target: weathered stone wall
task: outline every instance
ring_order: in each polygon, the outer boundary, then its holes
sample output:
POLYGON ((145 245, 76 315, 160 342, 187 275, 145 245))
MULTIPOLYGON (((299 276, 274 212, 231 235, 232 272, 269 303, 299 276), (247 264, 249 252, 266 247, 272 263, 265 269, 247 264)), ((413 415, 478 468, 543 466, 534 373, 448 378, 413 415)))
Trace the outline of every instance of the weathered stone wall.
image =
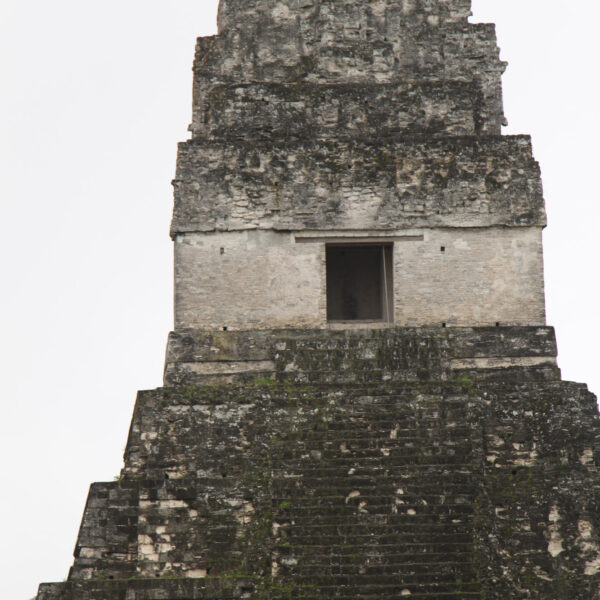
MULTIPOLYGON (((393 265, 394 289, 394 323, 400 326, 448 325, 453 326, 520 325, 544 325, 545 311, 541 228, 515 228, 410 230, 399 236, 369 238, 383 241, 394 240, 393 265)), ((221 329, 225 327, 232 329, 287 327, 327 327, 325 243, 322 238, 259 230, 179 235, 175 245, 175 328, 221 329)), ((348 241, 362 239, 354 231, 348 241)))
POLYGON ((529 598, 542 600, 567 599, 597 599, 600 592, 600 483, 597 468, 600 463, 600 425, 596 398, 582 385, 555 382, 532 387, 503 385, 487 387, 482 396, 484 466, 482 488, 477 500, 477 544, 482 570, 487 573, 484 585, 485 600, 504 600, 508 598, 529 598))
POLYGON ((364 141, 298 142, 276 147, 270 142, 240 141, 234 144, 214 141, 207 143, 190 142, 180 145, 175 187, 175 204, 172 235, 187 232, 265 228, 284 230, 378 229, 383 230, 416 227, 544 226, 546 222, 539 167, 531 155, 531 142, 528 136, 515 137, 415 139, 364 141))
POLYGON ((318 244, 295 244, 293 236, 269 231, 246 231, 233 233, 191 234, 177 237, 175 248, 175 316, 176 328, 189 327, 221 329, 225 327, 238 329, 244 327, 268 328, 272 326, 292 325, 303 327, 317 327, 325 321, 325 258, 323 250, 318 244))
POLYGON ((525 380, 559 380, 560 372, 556 364, 557 352, 554 331, 551 327, 419 328, 363 329, 329 331, 292 329, 284 330, 210 331, 188 330, 171 332, 168 342, 164 384, 172 387, 216 383, 253 381, 259 378, 292 383, 316 382, 338 384, 391 381, 408 382, 433 381, 518 379, 525 380))
MULTIPOLYGON (((219 13, 219 36, 199 39, 195 64, 194 115, 192 130, 195 135, 203 135, 205 114, 212 109, 211 96, 214 83, 238 84, 242 82, 278 81, 296 83, 307 82, 319 84, 350 84, 363 87, 379 83, 418 80, 476 82, 481 99, 480 130, 489 134, 499 134, 503 116, 500 78, 505 66, 500 60, 493 26, 468 24, 470 0, 439 1, 381 0, 368 2, 308 0, 299 4, 292 0, 230 0, 221 3, 219 13)), ((323 103, 335 111, 335 104, 323 97, 323 103)))
POLYGON ((405 81, 359 86, 353 84, 277 83, 273 82, 217 84, 211 87, 202 105, 201 125, 195 133, 195 139, 229 139, 304 138, 308 136, 324 139, 379 137, 384 138, 394 135, 445 135, 464 136, 480 134, 483 119, 480 87, 470 81, 405 81))
POLYGON ((91 579, 101 573, 110 572, 113 578, 125 579, 136 575, 135 564, 137 556, 139 504, 139 487, 136 482, 129 481, 120 483, 114 482, 92 484, 86 505, 74 554, 75 562, 70 572, 70 579, 91 579))
POLYGON ((395 323, 402 326, 417 326, 446 323, 450 326, 521 325, 545 325, 545 304, 543 275, 542 232, 540 228, 491 228, 474 230, 450 228, 426 231, 424 243, 400 242, 394 246, 394 287, 395 323))

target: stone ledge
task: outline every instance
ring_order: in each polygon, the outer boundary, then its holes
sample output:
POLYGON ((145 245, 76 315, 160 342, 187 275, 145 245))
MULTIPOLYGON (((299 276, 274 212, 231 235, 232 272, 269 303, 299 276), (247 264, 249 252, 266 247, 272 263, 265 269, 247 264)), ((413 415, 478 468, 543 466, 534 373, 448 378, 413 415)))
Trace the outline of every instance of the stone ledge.
POLYGON ((422 79, 411 83, 403 79, 392 83, 360 85, 352 84, 275 83, 255 82, 242 84, 238 81, 209 85, 195 101, 193 133, 195 139, 210 138, 222 140, 241 137, 252 140, 294 137, 312 139, 363 137, 370 135, 378 138, 393 135, 478 135, 483 118, 480 86, 475 82, 422 79), (428 108, 435 105, 435 113, 428 108))
POLYGON ((447 381, 462 376, 478 379, 502 377, 529 380, 560 379, 560 372, 556 363, 557 351, 553 327, 490 327, 484 328, 405 328, 338 330, 279 330, 211 332, 188 330, 173 332, 169 336, 165 372, 165 385, 189 385, 205 382, 207 377, 225 382, 243 381, 258 377, 270 378, 279 381, 305 381, 329 383, 369 380, 418 381, 447 381))
POLYGON ((236 143, 196 140, 180 144, 175 186, 175 204, 171 236, 188 232, 255 229, 293 230, 351 228, 354 213, 367 202, 371 207, 370 216, 361 218, 361 229, 392 229, 416 227, 438 227, 545 226, 546 221, 539 166, 533 158, 530 138, 526 136, 452 137, 397 136, 344 140, 288 140, 279 142, 237 139, 236 143))

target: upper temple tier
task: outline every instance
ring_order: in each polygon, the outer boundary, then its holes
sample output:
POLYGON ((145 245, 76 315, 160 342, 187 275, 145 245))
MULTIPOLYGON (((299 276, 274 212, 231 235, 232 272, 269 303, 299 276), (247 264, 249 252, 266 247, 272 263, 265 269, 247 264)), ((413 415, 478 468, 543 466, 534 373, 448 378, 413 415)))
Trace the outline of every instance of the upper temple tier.
POLYGON ((540 171, 527 136, 500 136, 503 115, 501 77, 506 64, 501 62, 493 25, 468 23, 471 0, 220 0, 218 35, 199 39, 195 58, 192 139, 179 146, 171 233, 175 243, 175 325, 177 330, 355 326, 441 326, 544 325, 545 315, 541 232, 546 223, 540 171))
POLYGON ((469 24, 470 0, 247 0, 222 0, 219 12, 219 35, 199 39, 195 63, 194 110, 192 129, 194 137, 362 137, 413 134, 460 135, 499 134, 504 120, 500 77, 506 65, 500 59, 493 25, 469 24))
POLYGON ((527 138, 498 138, 503 120, 501 77, 506 64, 500 60, 493 24, 469 24, 470 0, 248 0, 222 0, 219 9, 219 35, 199 39, 195 59, 192 140, 181 145, 175 182, 175 207, 171 234, 254 229, 297 230, 329 228, 393 230, 417 226, 483 227, 496 226, 546 226, 539 170, 527 138))

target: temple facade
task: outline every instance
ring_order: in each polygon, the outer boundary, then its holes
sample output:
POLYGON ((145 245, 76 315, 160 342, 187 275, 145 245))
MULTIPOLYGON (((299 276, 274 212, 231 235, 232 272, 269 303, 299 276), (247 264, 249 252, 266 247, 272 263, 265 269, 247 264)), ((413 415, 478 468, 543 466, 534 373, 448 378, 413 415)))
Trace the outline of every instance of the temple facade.
POLYGON ((395 326, 438 326, 545 325, 541 231, 546 223, 539 169, 526 136, 499 136, 503 116, 501 78, 505 65, 500 61, 493 25, 469 25, 470 2, 307 2, 301 7, 289 2, 237 2, 230 0, 220 3, 219 36, 199 39, 195 63, 192 140, 180 145, 172 233, 175 244, 176 285, 175 290, 176 328, 194 329, 300 327, 328 327, 340 321, 373 321, 395 326), (351 255, 335 251, 345 247, 351 255), (264 274, 257 277, 258 263, 264 274))

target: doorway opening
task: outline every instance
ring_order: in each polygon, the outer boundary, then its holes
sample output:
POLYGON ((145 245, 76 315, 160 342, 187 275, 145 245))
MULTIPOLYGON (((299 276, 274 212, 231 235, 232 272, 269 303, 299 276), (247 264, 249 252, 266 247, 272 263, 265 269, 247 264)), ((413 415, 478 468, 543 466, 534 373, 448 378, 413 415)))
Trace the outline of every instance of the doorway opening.
POLYGON ((326 250, 327 321, 376 321, 393 322, 393 284, 392 279, 393 267, 392 263, 393 251, 393 244, 356 244, 352 245, 328 244, 326 250))

